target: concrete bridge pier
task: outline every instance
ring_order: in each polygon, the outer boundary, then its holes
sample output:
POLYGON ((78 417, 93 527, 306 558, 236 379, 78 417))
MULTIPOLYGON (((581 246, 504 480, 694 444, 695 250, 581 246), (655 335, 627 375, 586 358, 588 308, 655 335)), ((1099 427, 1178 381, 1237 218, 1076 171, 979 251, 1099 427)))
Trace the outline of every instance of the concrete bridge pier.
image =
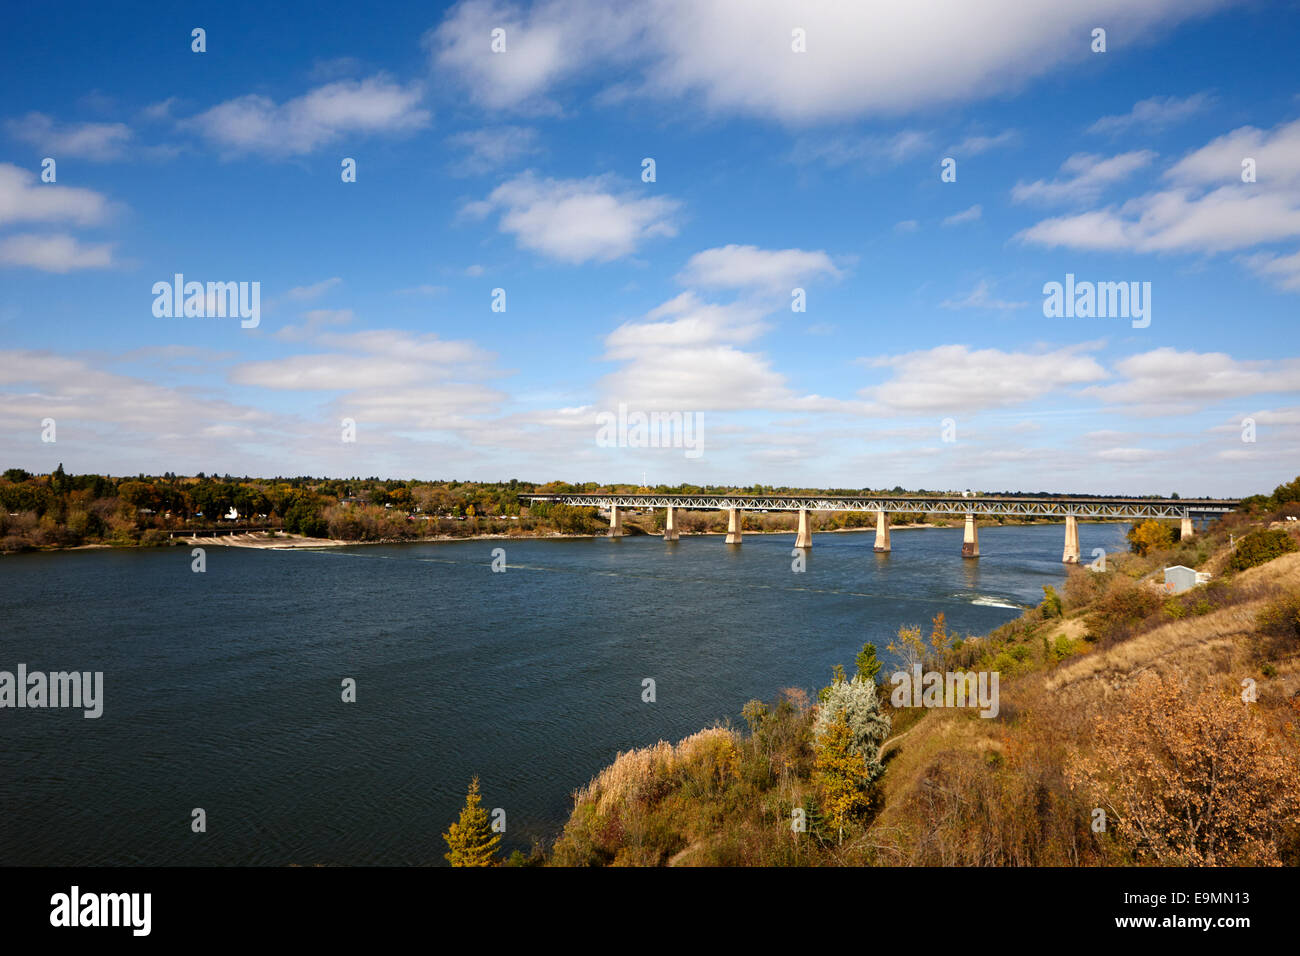
POLYGON ((802 507, 799 511, 798 529, 797 538, 795 544, 795 548, 811 549, 812 543, 808 509, 802 507))
POLYGON ((728 528, 725 543, 729 545, 738 545, 742 543, 742 522, 740 509, 736 508, 728 508, 728 528))
POLYGON ((622 537, 624 533, 622 525, 622 516, 618 506, 611 504, 610 511, 610 524, 609 537, 622 537))
POLYGON ((1065 541, 1062 562, 1069 564, 1079 564, 1080 552, 1078 534, 1077 519, 1075 515, 1069 513, 1066 517, 1065 532, 1065 541))
POLYGON ((968 511, 965 516, 965 520, 962 549, 961 553, 963 558, 979 558, 978 532, 974 514, 968 511))
POLYGON ((666 517, 663 536, 664 541, 675 541, 679 540, 679 530, 677 522, 676 509, 672 506, 666 507, 666 517))
POLYGON ((874 552, 887 552, 891 551, 890 536, 890 525, 888 515, 884 510, 878 510, 877 515, 874 552))
POLYGON ((1194 534, 1194 529, 1192 520, 1190 516, 1185 516, 1181 518, 1180 529, 1180 539, 1185 540, 1191 538, 1194 534))

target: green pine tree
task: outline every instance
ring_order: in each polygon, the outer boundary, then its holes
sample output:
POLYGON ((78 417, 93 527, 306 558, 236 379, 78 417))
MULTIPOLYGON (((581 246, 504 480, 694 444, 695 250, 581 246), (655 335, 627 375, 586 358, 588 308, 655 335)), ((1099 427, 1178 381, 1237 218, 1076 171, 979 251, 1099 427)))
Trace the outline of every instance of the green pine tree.
POLYGON ((856 658, 857 674, 871 683, 875 683, 882 664, 877 658, 876 648, 872 643, 868 642, 863 644, 863 648, 856 658))
POLYGON ((480 806, 479 780, 475 776, 469 786, 465 806, 462 810, 458 822, 451 824, 448 832, 442 835, 450 850, 445 856, 453 867, 491 866, 495 861, 494 855, 501 838, 499 834, 493 832, 489 823, 487 811, 480 806))

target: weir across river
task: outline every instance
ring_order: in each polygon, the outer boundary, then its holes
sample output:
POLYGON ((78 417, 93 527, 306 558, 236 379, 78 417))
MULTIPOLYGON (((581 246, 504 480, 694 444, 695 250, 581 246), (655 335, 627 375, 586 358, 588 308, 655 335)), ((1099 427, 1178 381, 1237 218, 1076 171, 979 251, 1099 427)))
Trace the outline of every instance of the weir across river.
POLYGON ((962 557, 979 557, 977 516, 1064 518, 1065 528, 1064 563, 1079 563, 1078 522, 1080 518, 1107 521, 1128 521, 1146 519, 1179 519, 1183 539, 1194 534, 1194 518, 1207 519, 1229 513, 1240 505, 1239 499, 1214 499, 991 496, 856 496, 621 494, 522 494, 522 500, 606 509, 610 516, 610 537, 623 536, 621 509, 666 508, 664 540, 679 539, 678 510, 722 510, 728 512, 727 544, 740 545, 743 535, 741 515, 745 511, 763 512, 782 511, 799 512, 796 548, 811 548, 810 511, 842 511, 875 512, 876 518, 875 552, 891 551, 889 514, 898 513, 964 515, 962 557))

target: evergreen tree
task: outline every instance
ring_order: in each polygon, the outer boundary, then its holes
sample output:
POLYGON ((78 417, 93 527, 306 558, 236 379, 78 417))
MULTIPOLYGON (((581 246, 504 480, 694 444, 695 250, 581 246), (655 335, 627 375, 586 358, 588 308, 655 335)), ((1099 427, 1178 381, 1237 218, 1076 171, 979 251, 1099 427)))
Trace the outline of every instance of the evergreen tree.
POLYGON ((458 822, 452 824, 443 836, 449 847, 449 852, 444 856, 453 867, 492 866, 495 852, 500 841, 500 835, 491 830, 487 811, 480 806, 479 780, 475 776, 469 786, 465 806, 462 810, 458 822))
POLYGON ((867 681, 877 684, 877 676, 883 664, 877 658, 876 647, 868 641, 856 658, 857 675, 867 681))

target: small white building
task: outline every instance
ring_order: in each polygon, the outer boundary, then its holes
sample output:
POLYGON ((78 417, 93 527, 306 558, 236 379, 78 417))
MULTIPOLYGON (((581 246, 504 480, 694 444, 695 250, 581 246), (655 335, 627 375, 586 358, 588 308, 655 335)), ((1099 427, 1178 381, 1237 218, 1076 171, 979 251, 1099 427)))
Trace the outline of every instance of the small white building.
POLYGON ((1197 585, 1207 583, 1211 577, 1208 572, 1198 572, 1194 569, 1183 566, 1173 566, 1165 569, 1165 580, 1164 584, 1166 591, 1172 594, 1177 594, 1189 590, 1197 585))

